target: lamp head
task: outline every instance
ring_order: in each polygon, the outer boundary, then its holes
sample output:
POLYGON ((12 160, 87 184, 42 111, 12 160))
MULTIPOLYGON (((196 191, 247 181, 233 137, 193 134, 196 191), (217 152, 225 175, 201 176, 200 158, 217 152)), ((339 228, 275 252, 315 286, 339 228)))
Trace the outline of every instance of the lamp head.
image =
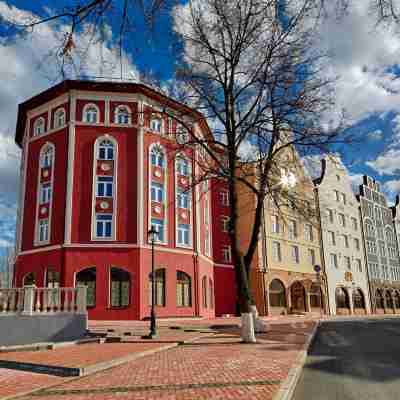
POLYGON ((150 230, 148 232, 148 238, 150 242, 152 242, 156 240, 158 235, 158 233, 154 226, 152 225, 150 230))

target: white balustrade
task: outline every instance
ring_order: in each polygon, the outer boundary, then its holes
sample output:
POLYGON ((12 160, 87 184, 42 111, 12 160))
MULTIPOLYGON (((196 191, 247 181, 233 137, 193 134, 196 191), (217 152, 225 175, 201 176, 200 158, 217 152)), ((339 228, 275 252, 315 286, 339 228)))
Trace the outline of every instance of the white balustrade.
POLYGON ((77 313, 82 314, 86 313, 86 286, 54 288, 38 288, 34 286, 25 286, 22 288, 0 289, 0 315, 10 313, 20 313, 26 315, 57 313, 77 313))

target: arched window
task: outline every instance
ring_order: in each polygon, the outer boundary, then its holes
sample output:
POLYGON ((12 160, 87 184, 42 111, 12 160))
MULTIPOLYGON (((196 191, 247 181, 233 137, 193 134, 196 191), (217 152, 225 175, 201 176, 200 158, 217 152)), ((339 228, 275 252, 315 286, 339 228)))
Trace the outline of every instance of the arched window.
POLYGON ((336 307, 339 308, 345 308, 350 309, 350 305, 349 298, 348 294, 345 289, 344 289, 340 287, 336 288, 336 307))
POLYGON ((39 117, 34 123, 33 132, 34 136, 37 136, 44 133, 45 131, 45 120, 43 117, 39 117))
POLYGON ((48 145, 42 149, 41 156, 41 167, 44 168, 48 168, 52 166, 54 153, 53 148, 53 146, 49 145, 48 145))
POLYGON ((59 271, 57 271, 51 268, 47 268, 46 273, 46 280, 45 287, 50 288, 58 288, 60 285, 60 275, 59 271))
POLYGON ((202 291, 203 307, 206 308, 208 307, 208 297, 207 282, 207 278, 205 275, 202 279, 202 291))
POLYGON ((183 126, 179 124, 177 127, 176 138, 177 143, 182 145, 183 144, 187 143, 189 140, 189 135, 187 129, 183 126))
POLYGON ((320 308, 322 307, 321 294, 321 290, 319 285, 315 283, 313 283, 310 288, 310 306, 313 308, 320 308))
POLYGON ((76 286, 81 285, 85 285, 87 288, 87 307, 95 307, 96 303, 96 267, 86 268, 86 269, 82 270, 76 274, 76 286))
POLYGON ((375 297, 376 307, 380 309, 384 309, 384 299, 382 293, 379 289, 377 289, 375 295, 375 297))
POLYGON ((151 163, 152 166, 156 166, 162 168, 164 168, 165 160, 164 154, 162 150, 159 146, 153 146, 150 153, 151 163))
POLYGON ((394 297, 395 308, 398 309, 400 309, 400 293, 397 291, 396 290, 394 297))
POLYGON ((59 128, 65 125, 65 121, 66 119, 65 112, 64 108, 59 108, 54 114, 54 128, 59 128))
POLYGON ((36 281, 36 277, 34 272, 29 272, 31 273, 28 273, 24 276, 22 281, 22 285, 25 286, 35 285, 36 281))
POLYGON ((286 307, 286 299, 285 288, 283 284, 280 280, 276 279, 275 279, 270 283, 269 290, 269 296, 270 306, 273 307, 286 307))
POLYGON ((112 267, 110 271, 110 277, 111 285, 110 287, 111 293, 110 297, 111 301, 111 307, 127 307, 130 303, 130 286, 131 284, 130 273, 122 269, 118 268, 112 267))
POLYGON ((150 129, 154 132, 161 133, 162 127, 162 121, 161 117, 157 116, 155 116, 151 118, 150 123, 150 129))
MULTIPOLYGON (((155 292, 154 305, 164 307, 166 302, 165 289, 165 268, 160 268, 154 271, 154 290, 155 292)), ((153 274, 149 273, 149 306, 152 302, 152 275, 153 274)))
POLYGON ((354 308, 359 309, 365 309, 365 305, 364 296, 361 290, 359 289, 355 289, 353 292, 353 302, 354 308))
POLYGON ((114 160, 115 156, 115 148, 114 144, 111 140, 107 139, 103 139, 99 144, 98 149, 98 160, 114 160))
POLYGON ((393 300, 391 292, 388 290, 386 290, 386 307, 389 308, 393 309, 393 300))
POLYGON ((189 163, 186 159, 181 156, 178 156, 176 159, 176 170, 178 174, 185 176, 189 176, 189 163))
POLYGON ((209 278, 209 296, 210 302, 209 300, 210 308, 213 309, 214 307, 214 293, 213 282, 211 278, 209 278))
POLYGON ((83 114, 83 121, 89 123, 98 123, 99 121, 99 113, 100 115, 99 108, 94 104, 88 104, 84 107, 83 114))
POLYGON ((190 276, 182 271, 177 271, 176 295, 177 307, 191 307, 192 303, 191 298, 191 280, 190 276))
POLYGON ((130 124, 131 122, 131 114, 130 110, 127 106, 121 105, 123 106, 118 106, 115 111, 114 119, 114 123, 119 124, 130 124))

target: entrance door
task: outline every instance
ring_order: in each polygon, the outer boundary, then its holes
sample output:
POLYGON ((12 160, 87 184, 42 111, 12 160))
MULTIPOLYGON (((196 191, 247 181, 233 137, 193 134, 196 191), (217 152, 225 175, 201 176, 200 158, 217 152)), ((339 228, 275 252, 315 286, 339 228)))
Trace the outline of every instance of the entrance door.
POLYGON ((291 291, 291 304, 294 311, 299 311, 303 312, 306 311, 305 292, 305 290, 303 286, 300 282, 297 281, 292 284, 290 291, 291 291))

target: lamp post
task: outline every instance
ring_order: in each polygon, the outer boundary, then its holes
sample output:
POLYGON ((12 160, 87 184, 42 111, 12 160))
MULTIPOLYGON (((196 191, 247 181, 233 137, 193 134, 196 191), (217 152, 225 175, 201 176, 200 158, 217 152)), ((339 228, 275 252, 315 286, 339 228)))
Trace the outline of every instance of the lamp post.
POLYGON ((148 238, 151 243, 151 288, 152 292, 151 301, 150 328, 149 334, 142 338, 148 339, 152 339, 158 337, 156 330, 156 317, 154 308, 155 298, 154 272, 154 244, 155 240, 158 235, 158 233, 154 227, 152 226, 148 233, 148 238))

